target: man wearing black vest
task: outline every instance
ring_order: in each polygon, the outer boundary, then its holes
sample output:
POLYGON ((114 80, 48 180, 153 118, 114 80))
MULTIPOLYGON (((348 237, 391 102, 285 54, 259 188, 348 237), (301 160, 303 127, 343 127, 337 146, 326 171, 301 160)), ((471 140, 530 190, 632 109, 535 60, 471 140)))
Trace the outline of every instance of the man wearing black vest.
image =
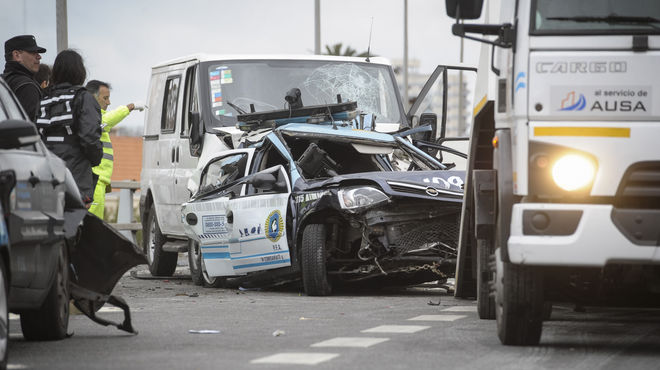
POLYGON ((31 35, 23 35, 13 37, 5 42, 5 58, 6 62, 4 71, 2 76, 15 94, 31 120, 36 121, 40 103, 41 95, 41 91, 40 87, 34 79, 34 75, 39 69, 40 61, 41 57, 40 53, 45 53, 46 49, 37 45, 35 37, 31 35))

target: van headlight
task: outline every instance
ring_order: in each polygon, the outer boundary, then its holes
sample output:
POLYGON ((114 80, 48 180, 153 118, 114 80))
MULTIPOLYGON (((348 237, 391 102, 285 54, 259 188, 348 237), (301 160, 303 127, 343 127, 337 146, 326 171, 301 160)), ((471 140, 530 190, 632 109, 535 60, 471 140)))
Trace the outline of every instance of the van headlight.
POLYGON ((352 187, 340 189, 338 192, 338 197, 339 203, 342 209, 351 210, 356 210, 373 206, 388 201, 389 197, 375 187, 362 186, 360 187, 352 187))
POLYGON ((552 178, 559 187, 567 191, 572 191, 580 189, 592 183, 594 179, 596 172, 595 164, 589 159, 587 157, 576 154, 567 154, 557 160, 552 167, 552 178))

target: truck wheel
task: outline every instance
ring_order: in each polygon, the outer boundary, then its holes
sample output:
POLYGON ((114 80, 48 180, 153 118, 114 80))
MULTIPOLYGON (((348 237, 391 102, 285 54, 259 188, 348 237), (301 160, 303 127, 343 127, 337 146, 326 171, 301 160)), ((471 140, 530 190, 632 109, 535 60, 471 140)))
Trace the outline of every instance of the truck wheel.
POLYGON ((144 234, 144 251, 146 255, 150 271, 153 276, 172 276, 176 268, 178 254, 173 252, 166 252, 161 249, 166 240, 162 234, 158 225, 155 207, 152 203, 147 219, 146 228, 144 234))
POLYGON ((479 318, 484 319, 492 320, 496 318, 495 309, 495 301, 494 297, 490 295, 490 284, 492 280, 492 272, 489 266, 489 260, 493 252, 493 241, 486 239, 479 239, 477 242, 477 269, 478 273, 477 280, 477 307, 479 318))
POLYGON ((199 243, 195 240, 189 239, 188 248, 188 255, 189 267, 191 275, 191 278, 194 284, 199 286, 203 285, 203 281, 201 265, 201 251, 199 243))
POLYGON ((495 252, 496 266, 495 284, 496 294, 495 298, 498 335, 502 345, 535 345, 539 343, 542 330, 544 300, 543 299, 543 282, 540 273, 528 267, 505 262, 501 260, 499 247, 495 252))
POLYGON ((8 289, 9 283, 7 279, 8 276, 7 271, 7 266, 5 262, 9 263, 9 261, 4 261, 4 258, 0 258, 0 267, 1 271, 0 278, 0 369, 6 369, 7 366, 8 352, 9 324, 8 317, 8 289))
POLYGON ((326 296, 331 294, 332 288, 329 282, 326 267, 326 260, 327 252, 326 239, 327 233, 325 224, 310 224, 304 229, 301 248, 302 262, 302 277, 305 293, 310 296, 326 296))
POLYGON ((55 247, 59 248, 57 265, 54 279, 47 295, 41 307, 37 310, 25 311, 20 314, 20 319, 22 331, 24 338, 29 341, 56 340, 65 338, 67 334, 69 315, 68 264, 68 256, 66 247, 64 243, 60 243, 55 247))

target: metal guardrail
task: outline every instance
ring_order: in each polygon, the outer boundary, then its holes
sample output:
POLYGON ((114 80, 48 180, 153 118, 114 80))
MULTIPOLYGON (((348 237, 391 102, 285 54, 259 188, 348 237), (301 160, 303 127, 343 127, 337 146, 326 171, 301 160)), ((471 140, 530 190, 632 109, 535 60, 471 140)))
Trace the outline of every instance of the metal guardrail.
POLYGON ((136 232, 142 229, 141 223, 137 222, 134 216, 133 199, 135 191, 140 189, 140 183, 136 181, 112 181, 110 186, 114 189, 120 189, 119 201, 117 217, 117 222, 109 224, 134 243, 136 242, 136 232))

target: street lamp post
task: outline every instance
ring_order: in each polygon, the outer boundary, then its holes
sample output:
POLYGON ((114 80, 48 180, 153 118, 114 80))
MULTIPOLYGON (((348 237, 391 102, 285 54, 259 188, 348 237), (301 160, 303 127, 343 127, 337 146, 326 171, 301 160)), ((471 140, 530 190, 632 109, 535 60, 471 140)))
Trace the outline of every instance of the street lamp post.
POLYGON ((403 60, 403 100, 404 108, 407 110, 409 106, 408 87, 408 0, 404 0, 404 32, 403 37, 404 41, 403 60))
POLYGON ((321 54, 320 29, 320 0, 315 0, 315 39, 314 54, 319 55, 321 54))
POLYGON ((57 49, 58 53, 68 48, 68 41, 67 18, 67 0, 56 0, 56 33, 57 49))

